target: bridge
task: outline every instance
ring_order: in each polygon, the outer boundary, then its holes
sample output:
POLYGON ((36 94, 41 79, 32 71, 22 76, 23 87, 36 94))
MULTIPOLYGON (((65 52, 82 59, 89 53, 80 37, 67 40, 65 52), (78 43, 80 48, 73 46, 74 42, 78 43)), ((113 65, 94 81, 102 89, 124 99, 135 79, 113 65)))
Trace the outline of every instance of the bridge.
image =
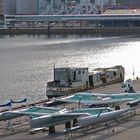
POLYGON ((93 15, 5 15, 5 24, 10 23, 18 23, 25 22, 29 23, 40 22, 45 22, 49 23, 54 22, 62 22, 64 23, 72 21, 84 22, 85 21, 87 22, 100 23, 101 25, 109 27, 110 26, 140 26, 140 15, 134 14, 126 15, 110 14, 112 15, 100 14, 97 14, 93 15))
POLYGON ((44 22, 65 21, 73 21, 86 20, 90 20, 107 21, 117 21, 132 20, 134 21, 135 20, 139 21, 140 19, 140 15, 134 15, 136 14, 128 15, 116 15, 118 14, 110 15, 102 15, 98 14, 96 15, 5 15, 5 20, 8 21, 12 21, 19 22, 17 21, 24 22, 31 22, 35 21, 36 22, 40 22, 44 21, 44 22))

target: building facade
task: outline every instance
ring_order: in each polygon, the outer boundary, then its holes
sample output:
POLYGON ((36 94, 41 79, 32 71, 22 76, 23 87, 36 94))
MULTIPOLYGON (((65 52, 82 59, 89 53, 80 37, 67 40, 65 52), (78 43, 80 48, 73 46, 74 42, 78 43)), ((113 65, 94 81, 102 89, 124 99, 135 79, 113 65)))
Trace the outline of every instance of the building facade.
POLYGON ((19 15, 36 15, 37 13, 37 0, 16 0, 16 14, 19 15))
POLYGON ((3 28, 4 26, 4 19, 3 6, 3 0, 0 0, 0 28, 3 28))
POLYGON ((122 6, 127 6, 135 8, 140 8, 140 0, 116 0, 117 5, 122 6))
POLYGON ((16 13, 16 0, 3 0, 3 10, 4 14, 9 15, 15 15, 16 13))
POLYGON ((0 0, 0 15, 4 14, 3 13, 3 0, 0 0))
MULTIPOLYGON (((37 12, 37 1, 39 0, 3 0, 3 9, 3 13, 7 15, 35 15, 37 12)), ((2 0, 0 0, 1 2, 2 0)))

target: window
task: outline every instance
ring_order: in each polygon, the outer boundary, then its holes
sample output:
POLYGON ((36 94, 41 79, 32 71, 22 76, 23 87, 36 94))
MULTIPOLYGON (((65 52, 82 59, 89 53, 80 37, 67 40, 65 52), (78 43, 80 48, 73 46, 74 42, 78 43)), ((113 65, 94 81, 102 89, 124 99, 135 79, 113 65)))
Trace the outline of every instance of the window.
POLYGON ((79 69, 78 74, 81 74, 81 71, 79 69))

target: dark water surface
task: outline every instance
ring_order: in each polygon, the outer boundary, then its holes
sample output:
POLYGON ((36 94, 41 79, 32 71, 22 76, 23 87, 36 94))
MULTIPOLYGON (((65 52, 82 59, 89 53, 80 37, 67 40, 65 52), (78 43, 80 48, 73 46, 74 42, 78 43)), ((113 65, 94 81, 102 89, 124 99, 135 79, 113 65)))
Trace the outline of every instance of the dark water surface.
POLYGON ((56 67, 63 67, 67 66, 74 67, 89 67, 90 72, 93 68, 103 67, 107 67, 117 65, 124 65, 126 72, 126 78, 133 78, 133 69, 135 76, 140 76, 140 36, 134 36, 100 37, 88 37, 68 36, 66 37, 56 36, 48 39, 46 36, 17 36, 12 38, 6 37, 0 38, 0 104, 9 101, 10 98, 18 100, 22 99, 26 97, 31 101, 45 98, 45 94, 46 84, 48 81, 53 80, 53 68, 54 62, 56 67))

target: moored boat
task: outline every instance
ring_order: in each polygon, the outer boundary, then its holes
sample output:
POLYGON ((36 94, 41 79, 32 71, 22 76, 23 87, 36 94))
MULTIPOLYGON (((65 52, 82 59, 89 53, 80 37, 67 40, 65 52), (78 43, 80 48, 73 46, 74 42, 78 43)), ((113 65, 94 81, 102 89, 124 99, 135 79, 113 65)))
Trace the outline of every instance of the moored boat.
POLYGON ((47 83, 46 94, 48 97, 49 98, 54 97, 63 96, 78 92, 84 91, 95 88, 103 86, 106 86, 110 84, 120 83, 124 81, 124 70, 123 66, 115 66, 113 67, 105 68, 101 68, 95 69, 91 72, 89 72, 88 68, 76 68, 68 67, 58 68, 54 68, 54 81, 49 82, 47 83))

